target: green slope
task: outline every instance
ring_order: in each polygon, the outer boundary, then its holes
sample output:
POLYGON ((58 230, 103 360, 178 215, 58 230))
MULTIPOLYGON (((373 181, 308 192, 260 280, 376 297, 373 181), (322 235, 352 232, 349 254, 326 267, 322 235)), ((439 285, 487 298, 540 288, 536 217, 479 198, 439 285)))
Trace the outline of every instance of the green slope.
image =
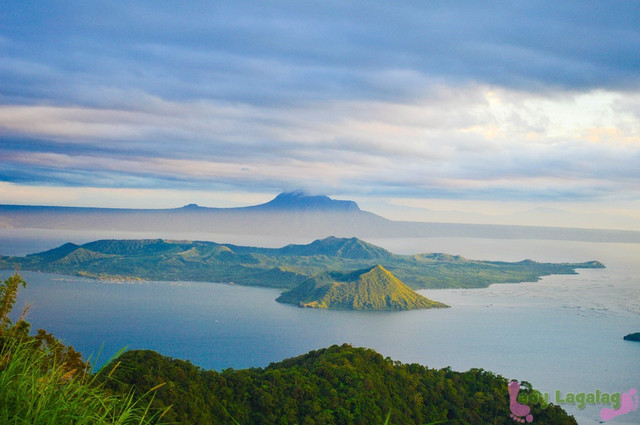
POLYGON ((22 257, 0 257, 0 268, 29 270, 114 279, 131 278, 153 280, 229 282, 246 285, 291 289, 308 279, 325 271, 358 270, 372 267, 379 264, 411 288, 470 288, 485 287, 493 283, 536 281, 542 276, 553 274, 575 274, 575 268, 599 268, 604 266, 598 262, 576 263, 540 263, 530 260, 514 263, 469 260, 459 256, 440 254, 397 255, 359 239, 330 237, 304 245, 290 245, 280 248, 265 248, 197 241, 154 240, 101 240, 79 246, 69 243, 51 250, 22 257))
POLYGON ((377 265, 373 267, 353 272, 325 272, 309 279, 293 289, 285 292, 276 300, 280 302, 293 304, 303 307, 334 309, 365 310, 404 310, 446 307, 446 305, 428 299, 417 293, 399 280, 382 266, 377 265))
MULTIPOLYGON (((448 368, 437 370, 414 364, 403 364, 381 355, 370 349, 336 345, 272 364, 265 368, 254 368, 242 370, 206 371, 186 361, 168 358, 152 351, 128 351, 118 359, 120 363, 107 384, 119 392, 125 392, 133 388, 140 394, 165 382, 154 394, 154 407, 160 410, 172 405, 164 419, 184 424, 249 425, 286 424, 321 424, 325 425, 352 424, 382 425, 390 413, 389 425, 420 425, 439 423, 455 425, 515 424, 510 415, 507 379, 479 368, 459 373, 448 368)), ((531 407, 535 423, 553 425, 577 424, 575 420, 558 406, 550 405, 544 409, 537 404, 531 407)))

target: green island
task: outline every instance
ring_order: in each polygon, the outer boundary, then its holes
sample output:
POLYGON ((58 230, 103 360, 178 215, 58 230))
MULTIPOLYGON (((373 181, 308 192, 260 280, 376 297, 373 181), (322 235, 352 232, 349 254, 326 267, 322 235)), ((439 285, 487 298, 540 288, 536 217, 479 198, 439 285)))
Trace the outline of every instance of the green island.
POLYGON ((442 288, 482 288, 494 283, 511 283, 536 281, 543 276, 555 274, 576 274, 576 268, 604 268, 599 261, 579 263, 541 263, 530 260, 507 262, 471 260, 459 256, 439 253, 408 255, 398 255, 356 238, 341 238, 329 237, 304 245, 290 245, 280 248, 252 247, 201 241, 151 240, 101 240, 81 245, 68 243, 51 250, 22 257, 0 256, 0 268, 29 270, 117 280, 130 279, 224 282, 244 285, 290 289, 314 276, 327 271, 352 271, 380 265, 413 289, 442 288))
POLYGON ((303 307, 335 309, 360 310, 405 310, 448 307, 444 304, 430 300, 414 291, 381 266, 377 265, 369 268, 352 272, 324 272, 309 279, 292 289, 283 293, 276 301, 293 304, 303 307))
POLYGON ((394 310, 398 309, 444 307, 441 303, 429 300, 412 291, 416 289, 439 288, 482 288, 494 283, 536 282, 543 276, 555 274, 576 274, 577 268, 604 268, 603 264, 597 261, 578 263, 542 263, 531 260, 510 262, 470 260, 460 256, 438 253, 407 255, 398 255, 359 239, 329 237, 304 245, 288 245, 281 248, 265 248, 201 241, 187 241, 156 239, 140 240, 100 240, 80 245, 68 243, 50 250, 21 257, 0 256, 0 269, 17 269, 64 274, 126 282, 144 280, 185 281, 203 281, 277 288, 286 291, 278 300, 308 307, 394 310), (374 279, 369 279, 369 284, 345 285, 350 275, 357 282, 360 277, 353 275, 380 266, 374 279), (368 297, 354 297, 366 287, 375 289, 368 297))

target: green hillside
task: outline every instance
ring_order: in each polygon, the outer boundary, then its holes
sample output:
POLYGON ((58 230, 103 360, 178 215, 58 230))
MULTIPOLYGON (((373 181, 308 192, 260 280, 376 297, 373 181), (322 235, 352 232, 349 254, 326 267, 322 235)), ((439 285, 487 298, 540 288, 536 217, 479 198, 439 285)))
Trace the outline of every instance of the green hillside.
MULTIPOLYGON (((439 423, 450 425, 513 424, 510 413, 506 379, 481 369, 472 369, 466 372, 456 372, 448 368, 437 370, 414 364, 404 364, 384 357, 371 349, 357 348, 344 344, 314 351, 261 368, 238 370, 228 369, 221 372, 203 370, 186 361, 169 358, 149 350, 125 352, 118 360, 119 364, 107 385, 119 392, 126 392, 133 388, 140 394, 164 383, 155 393, 154 406, 159 411, 171 406, 164 419, 184 424, 255 425, 297 424, 316 425, 352 424, 383 425, 388 415, 390 425, 421 425, 439 423)), ((536 423, 551 425, 577 424, 575 420, 558 406, 550 405, 545 409, 535 404, 531 412, 536 423)))
POLYGON ((20 257, 0 256, 0 268, 29 270, 110 279, 136 279, 182 281, 230 282, 245 285, 292 289, 311 277, 327 271, 359 270, 372 267, 379 264, 411 288, 472 288, 485 287, 493 283, 536 281, 542 276, 554 274, 575 274, 575 268, 599 268, 604 266, 598 262, 576 263, 540 263, 529 260, 513 263, 469 260, 459 256, 443 254, 398 255, 356 238, 341 238, 329 237, 304 245, 290 245, 280 248, 262 248, 200 241, 154 240, 102 240, 80 245, 68 243, 52 250, 20 257))
POLYGON ((324 272, 307 280, 295 288, 285 292, 276 301, 293 304, 303 307, 334 309, 365 310, 405 310, 441 307, 448 307, 445 305, 428 299, 417 293, 379 265, 373 267, 353 272, 324 272))

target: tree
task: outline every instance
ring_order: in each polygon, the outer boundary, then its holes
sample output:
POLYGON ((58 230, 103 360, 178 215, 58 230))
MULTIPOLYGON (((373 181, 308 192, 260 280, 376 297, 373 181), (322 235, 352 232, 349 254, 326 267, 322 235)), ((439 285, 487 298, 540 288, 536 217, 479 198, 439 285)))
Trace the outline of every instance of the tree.
POLYGON ((17 298, 17 294, 20 287, 26 287, 26 283, 22 277, 17 272, 0 284, 0 342, 8 335, 12 335, 16 333, 27 335, 29 328, 28 323, 24 320, 28 307, 24 310, 22 315, 14 325, 10 319, 9 315, 13 308, 17 298))
POLYGON ((30 325, 25 319, 29 307, 25 308, 16 322, 12 322, 9 316, 14 307, 19 289, 27 287, 25 280, 16 272, 4 281, 0 281, 0 349, 10 339, 30 341, 32 349, 41 350, 51 363, 59 362, 66 371, 74 371, 78 373, 86 373, 90 366, 83 360, 81 355, 73 347, 65 345, 51 334, 42 329, 38 329, 36 336, 29 336, 30 325))

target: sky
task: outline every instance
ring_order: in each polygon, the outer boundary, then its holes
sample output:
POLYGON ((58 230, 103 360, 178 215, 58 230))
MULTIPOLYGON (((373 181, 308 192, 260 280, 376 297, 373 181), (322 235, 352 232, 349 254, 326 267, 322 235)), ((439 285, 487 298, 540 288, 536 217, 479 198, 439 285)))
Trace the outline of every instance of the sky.
POLYGON ((194 202, 206 206, 240 206, 266 202, 282 191, 299 190, 357 201, 361 208, 395 219, 640 229, 640 1, 322 1, 54 1, 4 1, 0 6, 0 203, 145 208, 171 208, 194 202))

